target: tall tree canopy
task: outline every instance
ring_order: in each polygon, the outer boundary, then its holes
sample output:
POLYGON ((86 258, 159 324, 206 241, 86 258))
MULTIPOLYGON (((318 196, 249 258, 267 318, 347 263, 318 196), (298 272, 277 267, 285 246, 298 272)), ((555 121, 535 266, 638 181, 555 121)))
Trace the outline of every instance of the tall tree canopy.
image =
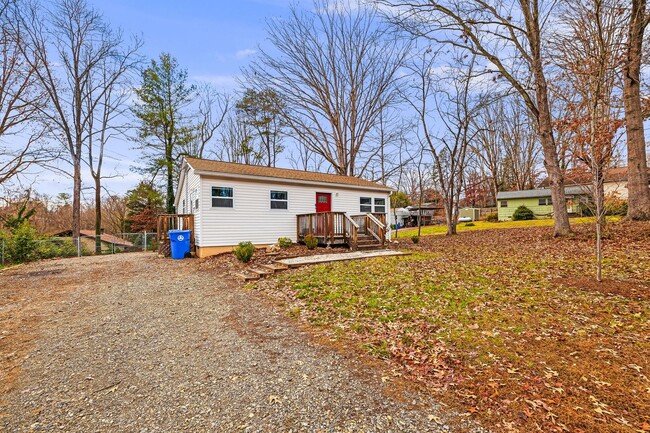
POLYGON ((163 52, 157 60, 152 58, 150 66, 142 71, 142 81, 140 87, 134 90, 138 98, 133 109, 134 114, 139 121, 138 137, 145 154, 146 171, 155 179, 162 175, 166 181, 166 212, 174 214, 175 163, 182 149, 192 142, 194 129, 189 121, 185 111, 194 100, 196 96, 195 86, 187 83, 187 72, 180 67, 176 59, 169 54, 163 52))

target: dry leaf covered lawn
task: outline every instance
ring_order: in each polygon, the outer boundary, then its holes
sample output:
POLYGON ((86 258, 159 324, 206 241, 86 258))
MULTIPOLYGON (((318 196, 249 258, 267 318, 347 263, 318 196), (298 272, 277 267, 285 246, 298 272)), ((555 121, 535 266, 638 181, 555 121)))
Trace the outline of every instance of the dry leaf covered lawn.
MULTIPOLYGON (((491 222, 485 221, 477 221, 469 223, 459 222, 457 228, 457 232, 476 231, 490 229, 524 228, 533 227, 552 227, 554 224, 554 219, 542 219, 511 221, 491 222)), ((447 228, 445 224, 438 224, 440 225, 423 226, 420 233, 424 236, 446 234, 447 228)), ((401 228, 397 233, 397 238, 399 241, 408 240, 410 237, 418 235, 418 231, 417 227, 401 228)), ((584 224, 592 224, 596 221, 594 217, 580 217, 571 219, 571 225, 584 224)), ((616 222, 622 218, 618 216, 609 216, 607 221, 616 222)))
POLYGON ((417 380, 444 402, 499 432, 650 432, 650 223, 611 223, 608 228, 605 250, 605 282, 595 283, 593 226, 575 224, 573 237, 555 240, 551 228, 541 227, 513 230, 489 230, 463 233, 455 237, 429 236, 411 248, 414 254, 404 258, 385 258, 314 266, 258 283, 259 288, 280 299, 290 313, 338 337, 357 341, 359 346, 393 365, 395 373, 417 380))

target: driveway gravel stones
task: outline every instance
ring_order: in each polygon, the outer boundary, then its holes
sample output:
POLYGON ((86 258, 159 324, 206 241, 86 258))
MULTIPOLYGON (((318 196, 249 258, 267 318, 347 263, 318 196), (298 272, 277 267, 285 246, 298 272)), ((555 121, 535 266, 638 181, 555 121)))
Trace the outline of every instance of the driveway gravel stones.
POLYGON ((12 367, 13 375, 2 374, 4 394, 0 406, 0 430, 8 432, 175 432, 452 432, 433 400, 386 380, 381 365, 370 364, 358 356, 328 347, 268 304, 262 294, 245 290, 226 270, 202 270, 198 260, 171 261, 146 252, 110 256, 46 261, 0 272, 2 342, 0 357, 21 360, 12 367), (7 326, 18 321, 23 324, 19 328, 7 326))

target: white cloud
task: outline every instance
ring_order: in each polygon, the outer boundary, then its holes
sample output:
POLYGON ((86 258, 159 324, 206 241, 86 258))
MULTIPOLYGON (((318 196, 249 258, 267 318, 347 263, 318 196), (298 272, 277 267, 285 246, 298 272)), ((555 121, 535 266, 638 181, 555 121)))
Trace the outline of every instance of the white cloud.
POLYGON ((231 90, 236 89, 239 85, 239 75, 197 75, 192 77, 192 79, 197 81, 210 83, 216 86, 225 90, 231 90))
POLYGON ((251 56, 255 54, 256 50, 248 48, 246 49, 240 50, 235 53, 235 57, 238 59, 243 59, 251 56))

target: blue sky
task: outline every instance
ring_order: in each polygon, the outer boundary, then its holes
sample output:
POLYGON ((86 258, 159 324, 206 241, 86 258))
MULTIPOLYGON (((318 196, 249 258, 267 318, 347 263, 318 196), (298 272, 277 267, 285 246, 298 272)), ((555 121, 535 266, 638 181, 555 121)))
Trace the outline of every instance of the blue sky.
POLYGON ((265 37, 265 27, 266 19, 287 14, 290 2, 281 0, 199 1, 107 0, 95 0, 91 2, 104 13, 106 20, 115 26, 121 27, 126 34, 142 34, 145 44, 142 51, 147 58, 155 57, 162 52, 168 52, 177 58, 180 64, 188 70, 190 77, 214 82, 218 86, 231 88, 236 85, 234 78, 265 37))
MULTIPOLYGON (((168 52, 177 58, 192 80, 210 82, 222 90, 235 90, 238 86, 237 79, 242 67, 248 64, 260 44, 264 44, 266 20, 274 17, 288 16, 290 4, 313 4, 309 2, 299 2, 288 0, 260 0, 218 1, 198 0, 191 1, 157 0, 89 0, 90 4, 99 10, 111 26, 121 28, 126 36, 133 34, 140 35, 145 42, 140 53, 148 59, 157 57, 161 52, 168 52)), ((113 143, 108 153, 104 170, 110 177, 103 182, 108 191, 121 194, 135 185, 141 176, 130 171, 131 166, 138 161, 141 152, 133 149, 134 144, 125 140, 113 143)), ((52 172, 40 172, 27 178, 24 186, 31 185, 35 191, 54 196, 61 192, 72 192, 72 178, 52 172)), ((90 187, 91 178, 85 171, 84 185, 90 187)), ((90 189, 86 189, 83 194, 90 199, 93 194, 90 189)))

